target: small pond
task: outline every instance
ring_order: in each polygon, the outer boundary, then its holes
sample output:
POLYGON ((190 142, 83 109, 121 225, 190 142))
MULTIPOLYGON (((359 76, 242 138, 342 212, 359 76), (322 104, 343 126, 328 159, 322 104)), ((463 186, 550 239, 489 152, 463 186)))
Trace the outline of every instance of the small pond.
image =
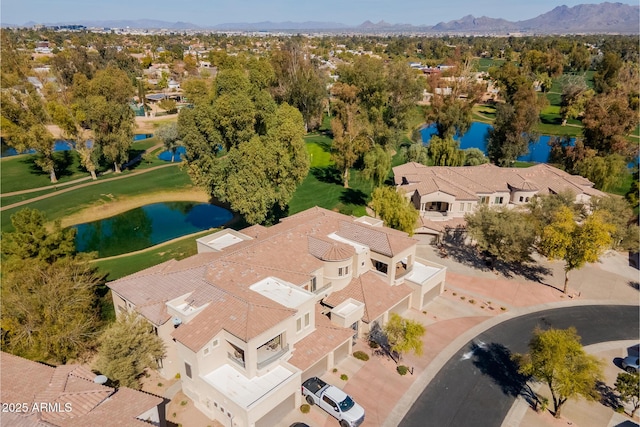
MULTIPOLYGON (((459 141, 461 149, 478 148, 487 154, 486 145, 486 137, 488 130, 493 127, 489 124, 478 122, 473 122, 468 131, 461 138, 457 137, 455 139, 459 141)), ((548 144, 551 137, 547 135, 542 135, 536 142, 529 144, 529 153, 519 157, 517 160, 527 162, 545 163, 548 161, 551 147, 548 144)), ((428 143, 432 135, 436 134, 436 126, 432 125, 421 130, 423 143, 428 143)))
POLYGON ((139 250, 182 236, 220 226, 231 220, 234 215, 228 210, 211 204, 192 202, 166 202, 143 206, 109 218, 101 220, 72 226, 77 229, 76 242, 77 251, 86 252, 97 251, 100 257, 112 256, 139 250))
MULTIPOLYGON (((186 150, 184 146, 181 146, 177 147, 176 152, 174 158, 174 162, 178 162, 182 161, 183 156, 186 154, 186 150)), ((164 151, 158 155, 158 158, 165 161, 170 162, 171 162, 172 158, 172 154, 171 151, 164 151)))

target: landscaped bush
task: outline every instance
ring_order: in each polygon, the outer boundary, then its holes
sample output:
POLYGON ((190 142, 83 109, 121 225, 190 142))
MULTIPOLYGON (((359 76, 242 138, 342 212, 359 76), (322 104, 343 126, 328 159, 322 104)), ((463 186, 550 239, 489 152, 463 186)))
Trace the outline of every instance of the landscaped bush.
POLYGON ((373 341, 369 341, 369 347, 372 349, 377 349, 379 346, 377 342, 373 341))
POLYGON ((341 374, 340 379, 344 381, 347 381, 348 380, 348 376, 345 374, 341 374))
POLYGON ((353 356, 357 359, 364 361, 368 361, 369 359, 369 355, 362 351, 357 351, 353 353, 353 356))
POLYGON ((333 368, 332 371, 334 373, 335 373, 339 370, 337 368, 333 368))
POLYGON ((407 366, 401 365, 400 364, 397 368, 397 372, 401 375, 403 376, 406 375, 409 370, 407 366))
POLYGON ((310 405, 308 404, 302 404, 300 407, 300 411, 305 414, 310 412, 310 405))

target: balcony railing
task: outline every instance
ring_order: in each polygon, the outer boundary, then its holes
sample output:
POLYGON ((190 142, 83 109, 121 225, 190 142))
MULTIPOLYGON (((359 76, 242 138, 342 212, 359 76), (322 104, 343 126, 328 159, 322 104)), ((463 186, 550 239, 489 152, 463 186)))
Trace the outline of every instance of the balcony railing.
POLYGON ((281 349, 274 353, 264 360, 257 363, 257 369, 261 369, 267 366, 272 363, 283 355, 289 351, 289 346, 287 343, 287 345, 281 348, 281 349))
POLYGON ((313 293, 317 295, 322 293, 329 289, 332 285, 332 283, 330 282, 328 282, 321 288, 314 290, 313 293))
POLYGON ((245 361, 242 359, 237 357, 233 354, 229 352, 228 353, 228 358, 236 363, 242 367, 245 368, 245 361))

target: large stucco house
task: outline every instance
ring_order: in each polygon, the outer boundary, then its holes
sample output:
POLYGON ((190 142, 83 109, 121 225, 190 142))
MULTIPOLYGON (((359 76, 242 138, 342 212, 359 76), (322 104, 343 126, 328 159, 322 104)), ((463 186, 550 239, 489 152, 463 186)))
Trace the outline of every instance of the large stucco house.
POLYGON ((167 345, 167 356, 161 362, 161 375, 171 377, 180 374, 183 391, 205 415, 231 426, 274 426, 285 414, 301 404, 300 385, 306 378, 322 374, 351 353, 354 340, 365 335, 375 325, 383 326, 391 312, 403 313, 412 308, 420 309, 444 289, 445 267, 416 257, 416 241, 404 233, 384 227, 381 221, 369 217, 355 218, 316 207, 286 218, 272 227, 252 226, 239 231, 225 229, 197 240, 198 254, 180 261, 172 260, 110 283, 117 312, 136 311, 150 322, 167 345))
POLYGON ((395 185, 398 190, 404 193, 420 213, 419 223, 415 233, 436 234, 441 233, 446 226, 454 227, 464 223, 463 217, 467 213, 472 212, 480 205, 515 207, 528 203, 533 196, 571 191, 575 196, 577 202, 588 202, 592 196, 602 196, 606 194, 592 187, 593 183, 587 179, 578 175, 571 175, 547 164, 540 164, 526 168, 503 168, 490 164, 458 167, 428 166, 413 162, 393 167, 395 185))

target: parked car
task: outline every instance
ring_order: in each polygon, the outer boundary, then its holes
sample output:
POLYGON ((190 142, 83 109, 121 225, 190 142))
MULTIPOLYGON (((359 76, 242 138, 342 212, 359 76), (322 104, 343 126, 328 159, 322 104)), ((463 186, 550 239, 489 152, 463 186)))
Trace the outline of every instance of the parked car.
POLYGON ((637 356, 629 356, 625 358, 624 358, 621 364, 624 370, 630 373, 640 372, 639 366, 640 358, 637 356))
POLYGON ((365 415, 364 409, 361 406, 354 402, 352 398, 337 387, 328 384, 316 376, 305 381, 302 385, 302 393, 309 405, 317 405, 339 421, 341 427, 357 427, 364 422, 365 415))

